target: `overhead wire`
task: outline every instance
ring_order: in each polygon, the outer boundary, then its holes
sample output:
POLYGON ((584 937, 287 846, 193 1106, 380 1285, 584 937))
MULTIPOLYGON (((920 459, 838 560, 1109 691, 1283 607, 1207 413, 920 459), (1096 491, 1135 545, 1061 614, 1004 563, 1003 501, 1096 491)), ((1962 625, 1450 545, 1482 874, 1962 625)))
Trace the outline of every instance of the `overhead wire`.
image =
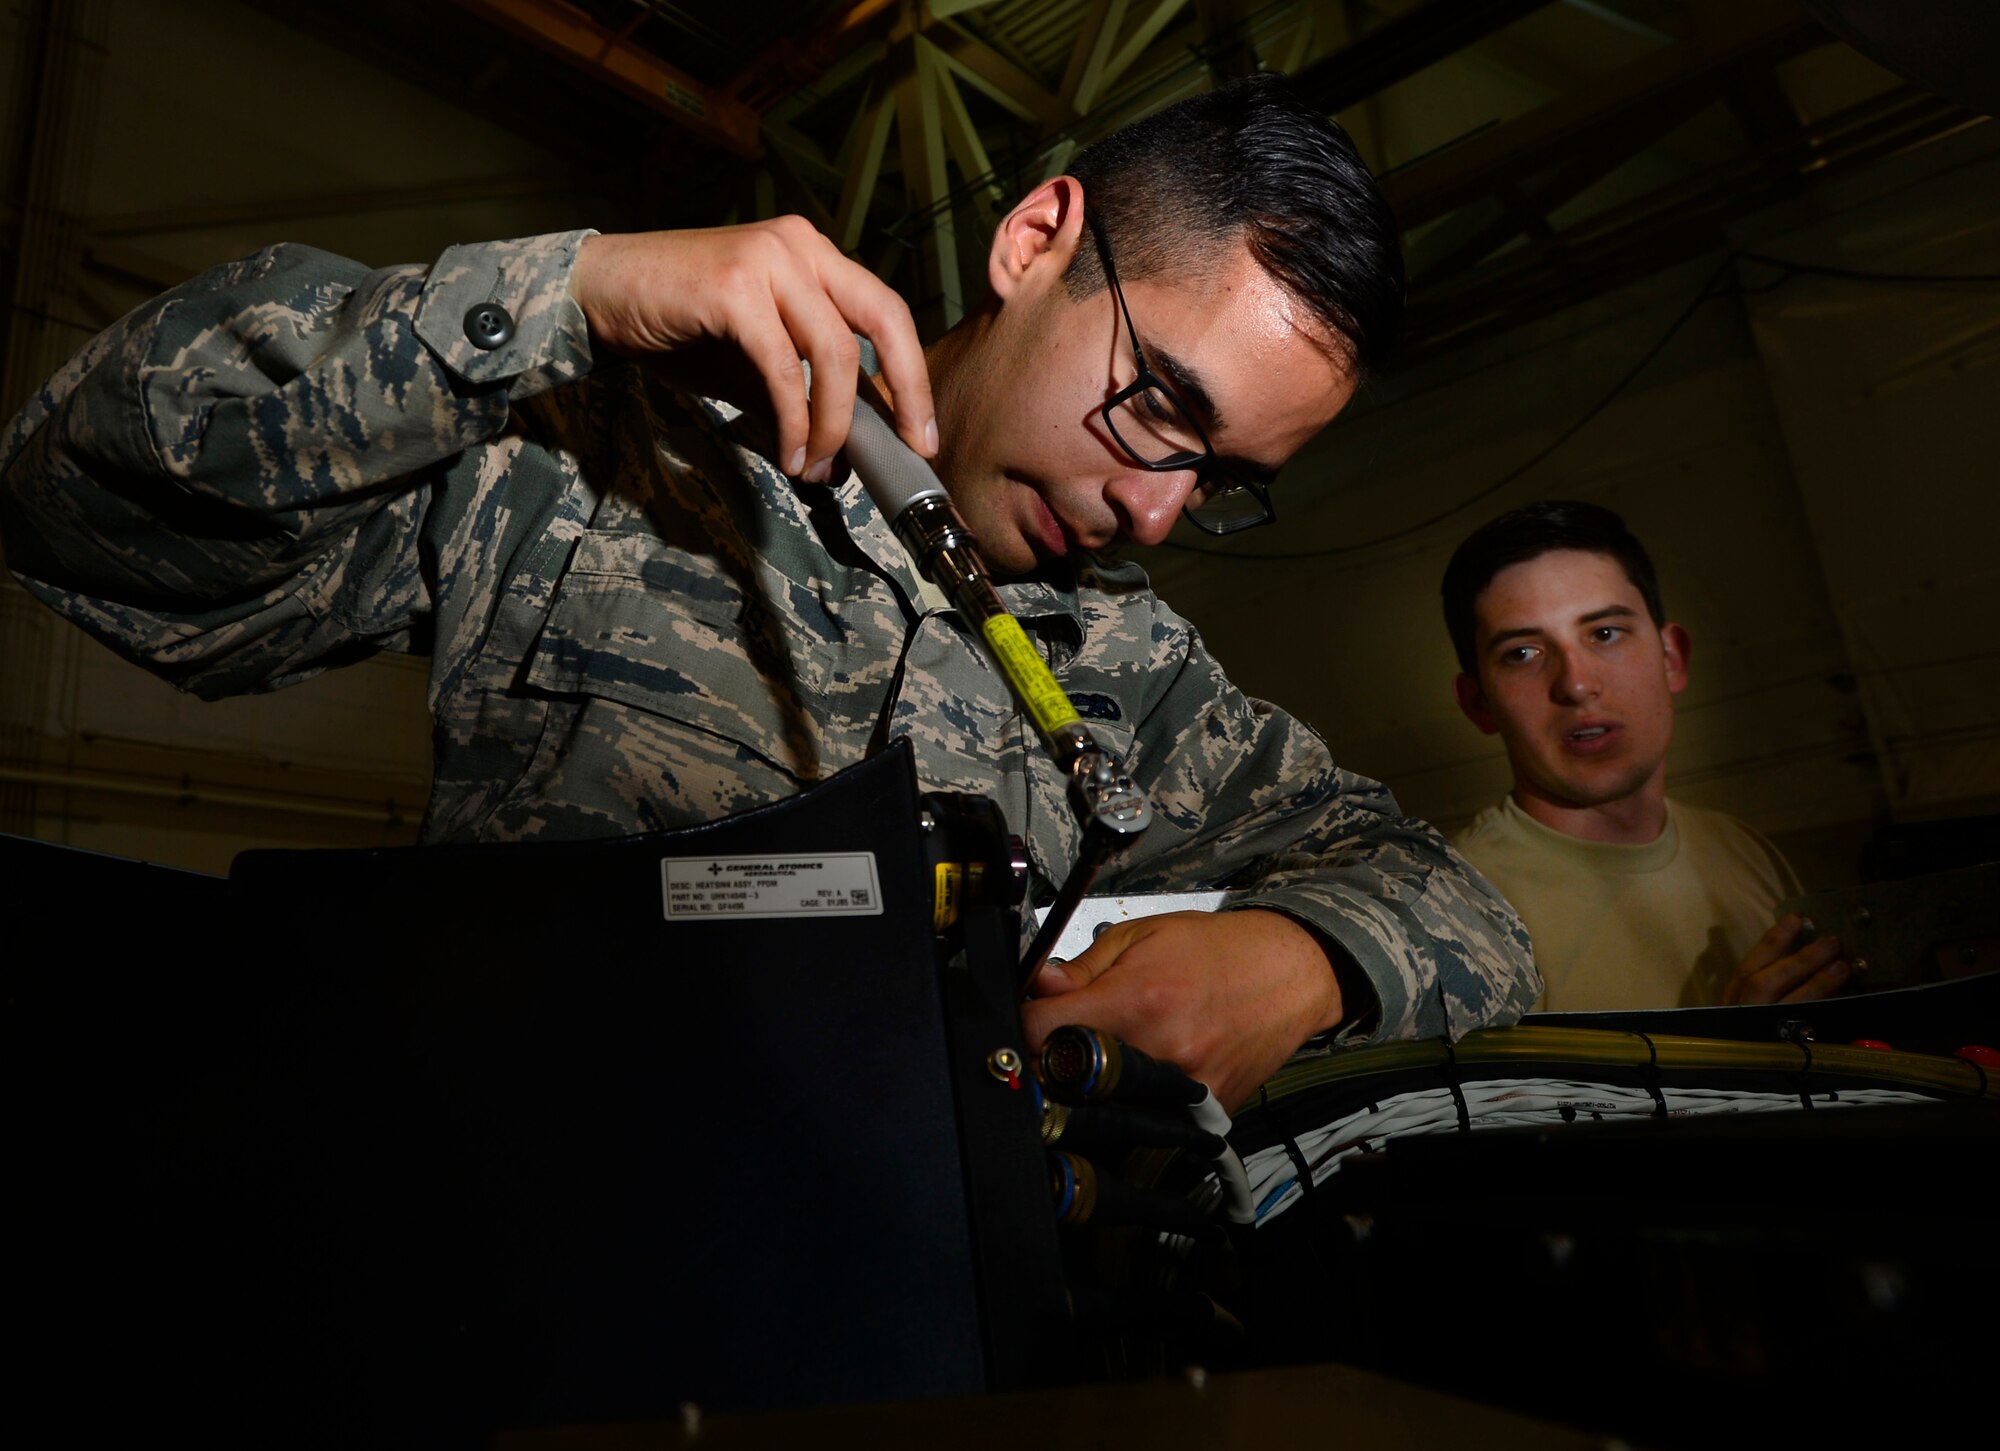
POLYGON ((1773 289, 1799 275, 1819 276, 1848 281, 1897 284, 1984 285, 2000 283, 2000 273, 1933 274, 1877 272, 1801 262, 1745 251, 1731 251, 1731 258, 1779 269, 1787 274, 1766 287, 1744 291, 1760 292, 1773 289))
POLYGON ((1249 553, 1163 541, 1161 547, 1221 560, 1247 562, 1293 562, 1353 554, 1411 537, 1460 514, 1505 489, 1553 455, 1607 409, 1635 381, 1689 322, 1703 303, 1726 296, 1759 295, 1776 289, 1804 274, 1846 281, 1893 284, 1983 285, 2000 283, 2000 273, 1940 274, 1881 273, 1803 263, 1732 248, 1663 333, 1595 403, 1550 442, 1496 480, 1446 508, 1411 524, 1367 539, 1306 550, 1249 553), (1758 287, 1716 287, 1737 260, 1782 269, 1785 275, 1758 287))
POLYGON ((35 319, 39 321, 93 335, 103 330, 105 324, 86 322, 8 299, 0 303, 6 309, 35 319))

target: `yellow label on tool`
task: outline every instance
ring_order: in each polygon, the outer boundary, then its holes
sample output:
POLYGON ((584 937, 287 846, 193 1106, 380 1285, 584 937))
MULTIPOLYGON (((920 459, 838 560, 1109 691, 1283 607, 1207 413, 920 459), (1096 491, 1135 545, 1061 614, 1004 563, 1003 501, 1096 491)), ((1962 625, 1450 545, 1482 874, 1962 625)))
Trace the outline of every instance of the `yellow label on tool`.
POLYGON ((989 618, 983 624, 983 633, 1008 679, 1044 735, 1050 735, 1063 726, 1077 721, 1080 717, 1015 618, 1001 613, 989 618))

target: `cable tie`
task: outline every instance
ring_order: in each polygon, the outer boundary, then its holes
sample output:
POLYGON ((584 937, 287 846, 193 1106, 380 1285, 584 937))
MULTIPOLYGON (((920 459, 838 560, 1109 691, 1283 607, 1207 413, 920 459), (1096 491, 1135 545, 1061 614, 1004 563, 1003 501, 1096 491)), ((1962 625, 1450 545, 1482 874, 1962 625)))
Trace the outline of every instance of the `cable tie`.
POLYGON ((1813 1070, 1812 1040, 1809 1025, 1800 1020, 1788 1020, 1780 1026, 1779 1030, 1782 1037, 1800 1049, 1804 1059, 1798 1071, 1799 1080, 1798 1093, 1803 1107, 1810 1111, 1814 1106, 1811 1099, 1809 1078, 1813 1070))
MULTIPOLYGON (((1271 1111, 1267 1086, 1259 1085, 1257 1111, 1267 1116, 1295 1172, 1295 1181, 1300 1187, 1303 1194, 1309 1195, 1317 1191, 1312 1176, 1312 1168, 1295 1138, 1277 1115, 1271 1111)), ((1264 1207, 1261 1203, 1259 1209, 1260 1216, 1264 1207)))
POLYGON ((1259 1085, 1258 1111, 1267 1116, 1295 1170, 1302 1195, 1311 1196, 1318 1192, 1313 1169, 1297 1140, 1278 1114, 1270 1109, 1267 1086, 1259 1085))
POLYGON ((1649 1062, 1641 1071, 1642 1083, 1653 1099, 1655 1106, 1655 1117, 1664 1118, 1668 1116, 1668 1109, 1661 1086, 1657 1047, 1650 1035, 1642 1031, 1634 1030, 1636 1035, 1649 1049, 1649 1062))
POLYGON ((1458 1079, 1455 1049, 1448 1039, 1441 1041, 1446 1054, 1445 1074, 1447 1087, 1452 1098, 1457 1117, 1459 1132, 1470 1132, 1470 1117, 1467 1103, 1458 1079))
POLYGON ((1282 1145, 1295 1170, 1302 1194, 1310 1197, 1318 1192, 1311 1167, 1294 1137, 1287 1133, 1281 1139, 1282 1145))
POLYGON ((1649 1071, 1657 1072, 1659 1067, 1657 1046, 1649 1035, 1643 1031, 1633 1030, 1634 1034, 1647 1046, 1649 1053, 1649 1062, 1647 1066, 1649 1071))

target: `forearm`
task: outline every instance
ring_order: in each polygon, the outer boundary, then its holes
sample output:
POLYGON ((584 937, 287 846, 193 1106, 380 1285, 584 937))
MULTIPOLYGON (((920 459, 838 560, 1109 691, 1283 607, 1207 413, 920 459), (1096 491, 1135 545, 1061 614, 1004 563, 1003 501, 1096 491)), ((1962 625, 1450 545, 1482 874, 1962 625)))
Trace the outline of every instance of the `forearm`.
POLYGON ((1524 929, 1509 905, 1425 823, 1403 816, 1383 785, 1337 768, 1316 735, 1301 723, 1235 691, 1197 645, 1157 709, 1168 750, 1138 768, 1144 780, 1150 769, 1160 818, 1117 883, 1125 891, 1226 885, 1245 893, 1234 905, 1277 911, 1323 938, 1333 966, 1349 974, 1341 1041, 1459 1035, 1477 1026, 1514 1021, 1540 991, 1524 929))
POLYGON ((35 594, 158 673, 214 694, 303 671, 306 660, 393 642, 425 604, 417 551, 427 478, 444 462, 505 429, 513 401, 583 373, 589 345, 564 285, 576 237, 452 249, 433 268, 368 269, 306 248, 278 247, 214 270, 141 308, 91 345, 29 404, 0 447, 0 520, 11 568, 35 594), (502 347, 481 349, 464 335, 467 309, 491 298, 515 316, 514 336, 502 347))
POLYGON ((1323 936, 1336 967, 1349 975, 1339 1040, 1345 1043, 1442 1036, 1455 1039, 1473 1028, 1511 1023, 1530 1007, 1540 990, 1525 930, 1510 906, 1423 824, 1399 818, 1399 826, 1268 865, 1236 906, 1280 911, 1323 936), (1365 982, 1366 1007, 1354 986, 1365 982))

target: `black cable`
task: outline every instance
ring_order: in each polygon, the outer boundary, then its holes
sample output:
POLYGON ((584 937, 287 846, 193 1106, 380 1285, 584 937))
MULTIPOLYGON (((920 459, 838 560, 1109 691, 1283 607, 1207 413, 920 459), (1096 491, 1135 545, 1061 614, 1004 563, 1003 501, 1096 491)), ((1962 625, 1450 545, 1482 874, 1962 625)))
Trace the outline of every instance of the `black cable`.
POLYGON ((1457 503, 1409 526, 1370 539, 1313 550, 1248 554, 1233 551, 1213 550, 1164 541, 1165 547, 1214 558, 1251 562, 1294 561, 1328 557, 1362 551, 1416 534, 1458 514, 1507 487, 1549 457, 1598 416, 1637 378, 1689 321, 1703 302, 1728 293, 1711 291, 1731 264, 1726 257, 1659 339, 1639 359, 1592 407, 1548 444, 1499 479, 1457 503))
POLYGON ((1730 295, 1761 295, 1784 285, 1802 274, 1866 283, 1978 285, 2000 283, 2000 273, 1908 274, 1872 272, 1791 261, 1758 253, 1731 251, 1665 333, 1615 385, 1577 421, 1537 453, 1493 483, 1444 510, 1409 526, 1369 539, 1313 550, 1249 554, 1162 541, 1163 547, 1213 558, 1259 562, 1301 561, 1357 552, 1411 536, 1458 514, 1500 491, 1549 457, 1612 403, 1661 352, 1705 300, 1730 295), (1733 262, 1740 260, 1779 269, 1784 275, 1758 287, 1741 286, 1711 291, 1733 262))
POLYGON ((1977 285, 2000 283, 2000 273, 1940 274, 1912 274, 1877 272, 1807 263, 1745 251, 1733 251, 1728 254, 1731 258, 1776 268, 1788 273, 1822 276, 1841 280, 1898 284, 1927 284, 1977 285))
POLYGON ((43 321, 93 335, 104 330, 105 324, 88 323, 11 300, 2 304, 9 310, 43 321))

